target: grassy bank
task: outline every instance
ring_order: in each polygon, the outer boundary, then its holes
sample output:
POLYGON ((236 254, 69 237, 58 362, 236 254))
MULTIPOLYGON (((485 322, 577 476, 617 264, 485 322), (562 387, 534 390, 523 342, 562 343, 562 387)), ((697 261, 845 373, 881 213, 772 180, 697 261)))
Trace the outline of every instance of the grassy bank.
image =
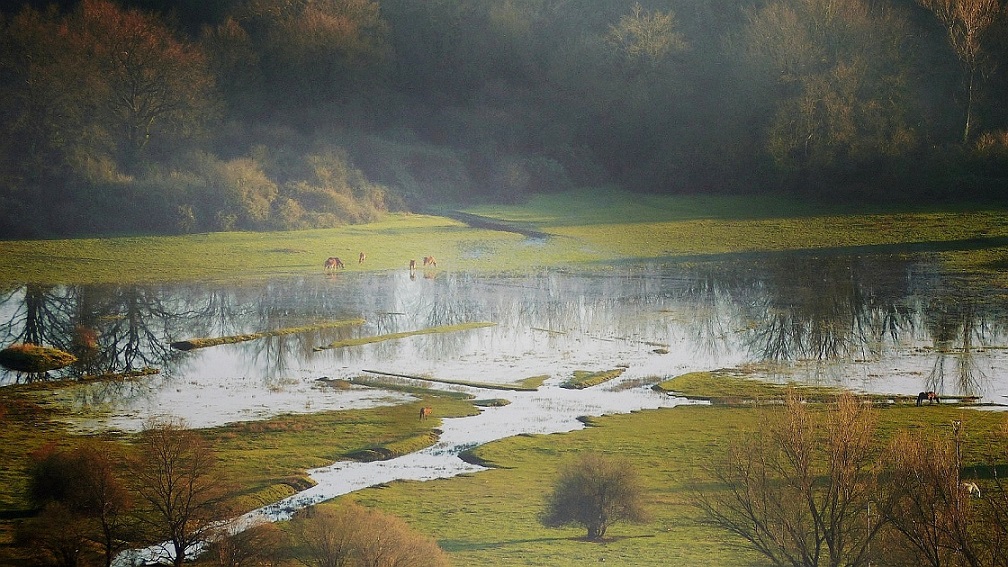
POLYGON ((407 270, 409 260, 435 255, 439 270, 513 271, 545 266, 611 264, 631 259, 678 258, 736 252, 768 252, 794 250, 845 250, 863 248, 899 252, 929 251, 943 254, 960 267, 999 269, 1008 263, 1008 211, 1002 209, 962 210, 889 210, 874 213, 854 208, 821 210, 790 198, 664 197, 597 192, 542 196, 522 205, 503 207, 473 207, 469 212, 551 235, 549 239, 529 239, 517 233, 469 227, 460 222, 434 215, 394 214, 379 222, 333 229, 272 233, 213 233, 182 236, 30 241, 0 241, 0 285, 39 283, 151 282, 173 280, 236 279, 289 274, 322 274, 324 260, 332 255, 343 258, 349 272, 361 270, 407 270), (360 250, 368 253, 365 264, 355 262, 360 250))
MULTIPOLYGON (((682 407, 591 419, 587 430, 543 436, 523 436, 502 440, 476 449, 476 456, 499 467, 469 477, 423 483, 402 482, 378 489, 369 489, 345 497, 369 506, 376 506, 406 518, 411 524, 437 538, 458 566, 550 565, 559 567, 600 563, 623 565, 731 566, 763 565, 762 560, 733 536, 704 526, 691 503, 691 484, 709 482, 702 465, 709 459, 721 454, 732 437, 761 434, 766 411, 776 411, 778 407, 734 407, 715 405, 682 407), (546 493, 550 490, 559 467, 573 456, 586 451, 598 451, 629 460, 643 477, 653 521, 643 525, 616 524, 605 543, 585 543, 583 529, 548 530, 537 522, 546 493)), ((883 444, 898 429, 916 429, 948 433, 950 419, 961 419, 971 438, 964 460, 979 458, 979 448, 1003 418, 1002 414, 945 407, 917 408, 909 405, 880 409, 879 444, 883 444)))

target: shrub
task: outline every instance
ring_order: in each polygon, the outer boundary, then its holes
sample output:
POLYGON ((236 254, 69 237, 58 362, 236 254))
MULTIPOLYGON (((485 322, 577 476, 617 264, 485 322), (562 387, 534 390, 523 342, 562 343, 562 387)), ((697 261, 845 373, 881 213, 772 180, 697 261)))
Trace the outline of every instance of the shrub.
POLYGON ((392 567, 439 567, 448 565, 448 558, 433 539, 415 531, 401 519, 377 510, 365 508, 355 503, 350 503, 337 508, 327 507, 306 509, 295 517, 295 527, 303 553, 302 561, 309 565, 320 567, 338 566, 355 567, 375 566, 392 567))
POLYGON ((559 527, 567 525, 579 525, 587 528, 587 540, 598 540, 603 538, 611 524, 619 521, 638 522, 647 521, 648 515, 643 504, 643 488, 636 472, 627 462, 611 459, 597 453, 590 453, 579 457, 562 470, 552 492, 548 497, 542 523, 548 527, 559 527))

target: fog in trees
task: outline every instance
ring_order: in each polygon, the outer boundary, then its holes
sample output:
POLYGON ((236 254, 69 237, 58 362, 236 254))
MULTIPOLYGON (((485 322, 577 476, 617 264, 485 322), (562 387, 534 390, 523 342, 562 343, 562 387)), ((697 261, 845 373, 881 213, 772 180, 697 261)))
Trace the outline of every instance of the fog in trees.
POLYGON ((1000 198, 1008 157, 1007 114, 998 102, 1005 93, 1005 18, 994 2, 968 1, 775 0, 771 2, 562 0, 412 2, 401 0, 233 0, 211 3, 140 0, 65 0, 54 5, 42 0, 8 3, 1 12, 0 205, 5 237, 299 228, 367 221, 391 210, 451 202, 511 202, 539 192, 602 186, 654 193, 793 193, 803 199, 882 201, 963 196, 1000 198))

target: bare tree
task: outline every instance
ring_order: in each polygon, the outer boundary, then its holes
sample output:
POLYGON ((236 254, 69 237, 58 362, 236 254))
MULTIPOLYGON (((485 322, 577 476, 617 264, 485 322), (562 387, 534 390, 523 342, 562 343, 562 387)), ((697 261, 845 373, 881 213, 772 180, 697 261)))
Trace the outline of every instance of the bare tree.
POLYGON ((110 566, 115 553, 125 548, 131 531, 129 516, 132 502, 118 465, 121 460, 121 452, 113 444, 94 441, 87 441, 71 451, 56 450, 54 446, 47 446, 33 455, 33 463, 29 471, 29 490, 32 501, 43 508, 38 523, 30 529, 38 531, 33 537, 40 538, 39 545, 51 551, 63 547, 63 563, 70 557, 67 550, 73 551, 74 560, 83 553, 86 557, 92 548, 102 556, 104 566, 110 566))
POLYGON ((216 565, 223 567, 277 567, 283 563, 286 540, 286 534, 273 523, 266 523, 232 534, 220 534, 224 537, 217 537, 211 547, 211 552, 216 565))
POLYGON ((766 415, 768 430, 732 447, 725 457, 709 464, 710 472, 724 490, 697 493, 696 505, 703 511, 710 523, 742 537, 775 565, 808 566, 867 566, 872 557, 872 543, 884 524, 886 500, 878 490, 875 457, 870 444, 876 421, 875 412, 851 394, 843 394, 825 411, 814 411, 792 393, 784 407, 766 415))
POLYGON ((579 525, 587 528, 587 539, 598 540, 604 537, 610 525, 618 521, 641 522, 648 520, 648 516, 643 503, 643 489, 636 471, 625 461, 615 460, 596 453, 589 453, 579 457, 562 469, 552 492, 548 497, 542 523, 548 527, 559 527, 567 525, 579 525))
POLYGON ((215 523, 229 516, 221 503, 227 493, 226 484, 216 468, 215 457, 202 437, 178 421, 157 421, 149 424, 140 436, 137 451, 129 463, 135 491, 139 498, 138 519, 146 529, 148 537, 156 541, 163 541, 167 552, 176 566, 181 566, 196 545, 206 540, 215 523))
MULTIPOLYGON (((890 513, 890 523, 899 535, 891 545, 889 555, 909 565, 926 565, 937 567, 946 565, 995 566, 1008 565, 1005 549, 1008 542, 1008 498, 996 466, 963 466, 962 449, 964 422, 957 420, 952 423, 952 434, 944 439, 922 434, 901 433, 894 439, 886 459, 886 479, 894 488, 894 503, 890 513), (973 477, 981 474, 993 476, 990 480, 973 477)), ((991 446, 997 450, 988 457, 992 463, 1004 462, 1008 437, 1002 436, 991 446)))
POLYGON ((337 508, 328 507, 307 509, 294 520, 300 542, 307 553, 304 563, 317 567, 443 567, 448 565, 447 557, 432 538, 418 533, 399 518, 379 511, 365 508, 352 502, 337 508))
POLYGON ((616 25, 611 26, 606 40, 630 60, 646 60, 652 62, 660 61, 674 51, 684 51, 688 46, 682 33, 677 31, 678 25, 674 12, 644 11, 639 1, 632 8, 630 13, 622 16, 616 25))
POLYGON ((963 67, 966 81, 966 109, 962 140, 964 144, 969 141, 973 123, 973 116, 977 85, 977 76, 985 64, 985 55, 983 41, 985 33, 993 26, 1001 10, 999 0, 917 0, 919 4, 932 12, 946 29, 948 41, 963 67))

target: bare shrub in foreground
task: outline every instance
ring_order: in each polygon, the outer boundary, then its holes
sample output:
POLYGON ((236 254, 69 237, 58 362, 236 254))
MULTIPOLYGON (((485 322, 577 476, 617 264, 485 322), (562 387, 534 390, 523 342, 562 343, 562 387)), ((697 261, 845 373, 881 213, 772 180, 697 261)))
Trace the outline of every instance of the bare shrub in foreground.
POLYGON ((877 419, 874 411, 853 395, 845 394, 823 411, 811 409, 792 393, 783 408, 767 410, 765 431, 753 433, 750 439, 734 444, 725 456, 710 463, 708 472, 724 489, 697 493, 695 502, 711 524, 734 533, 747 541, 774 565, 852 567, 867 565, 872 561, 872 544, 884 525, 884 514, 878 513, 888 505, 878 489, 876 459, 871 443, 877 419))
POLYGON ((448 558, 433 539, 415 531, 400 518, 380 511, 366 508, 354 503, 347 503, 338 508, 328 507, 306 509, 295 518, 295 528, 303 555, 302 559, 306 564, 316 567, 443 567, 449 565, 448 558))

